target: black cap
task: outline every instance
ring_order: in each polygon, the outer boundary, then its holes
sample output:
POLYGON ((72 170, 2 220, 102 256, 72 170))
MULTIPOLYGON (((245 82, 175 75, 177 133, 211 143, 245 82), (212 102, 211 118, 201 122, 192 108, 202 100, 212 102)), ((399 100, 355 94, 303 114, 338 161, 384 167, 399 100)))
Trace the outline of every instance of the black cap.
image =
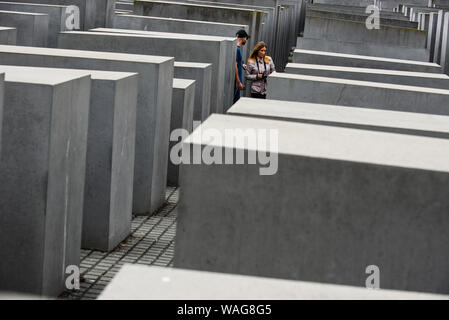
POLYGON ((245 38, 249 39, 250 37, 244 29, 240 29, 236 34, 237 37, 240 38, 245 38))

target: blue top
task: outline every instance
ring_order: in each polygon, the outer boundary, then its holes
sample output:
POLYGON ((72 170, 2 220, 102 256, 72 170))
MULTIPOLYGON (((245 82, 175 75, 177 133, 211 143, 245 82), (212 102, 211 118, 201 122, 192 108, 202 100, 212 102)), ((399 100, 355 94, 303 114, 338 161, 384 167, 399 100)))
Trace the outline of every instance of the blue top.
POLYGON ((241 50, 240 46, 237 46, 237 53, 236 58, 238 73, 240 81, 243 83, 243 59, 241 50))

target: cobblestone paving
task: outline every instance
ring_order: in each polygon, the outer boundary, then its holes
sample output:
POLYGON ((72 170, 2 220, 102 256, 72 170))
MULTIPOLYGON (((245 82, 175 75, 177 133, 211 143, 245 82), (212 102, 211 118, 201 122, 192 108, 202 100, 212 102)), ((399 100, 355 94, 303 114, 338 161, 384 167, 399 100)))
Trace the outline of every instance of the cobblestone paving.
POLYGON ((132 234, 114 250, 108 253, 92 250, 82 250, 80 269, 81 277, 80 290, 65 293, 59 298, 74 300, 91 300, 96 299, 119 270, 123 264, 127 263, 171 267, 174 253, 174 241, 176 229, 176 208, 179 196, 179 190, 176 188, 167 188, 167 204, 157 213, 152 216, 137 216, 133 217, 132 226, 132 234))

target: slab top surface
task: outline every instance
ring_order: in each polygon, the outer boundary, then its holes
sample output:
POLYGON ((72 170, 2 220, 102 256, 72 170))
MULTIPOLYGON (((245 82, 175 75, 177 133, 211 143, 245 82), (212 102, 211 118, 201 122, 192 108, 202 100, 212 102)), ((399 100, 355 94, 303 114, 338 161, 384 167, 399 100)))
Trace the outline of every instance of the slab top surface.
POLYGON ((43 68, 23 68, 23 69, 6 66, 0 66, 0 72, 5 73, 5 81, 8 82, 26 83, 33 84, 52 85, 56 85, 73 80, 89 76, 91 75, 87 72, 66 72, 44 73, 41 69, 43 68))
POLYGON ((126 17, 139 19, 143 19, 160 20, 161 22, 169 20, 170 21, 176 21, 180 22, 191 23, 209 25, 220 25, 232 27, 244 28, 249 26, 245 25, 233 24, 229 23, 213 22, 209 21, 193 20, 182 19, 165 17, 143 16, 127 14, 121 14, 120 17, 126 17))
POLYGON ((132 76, 138 75, 138 73, 107 71, 98 70, 78 69, 52 68, 21 66, 0 65, 0 72, 12 73, 21 72, 25 74, 27 73, 31 74, 40 73, 44 74, 48 76, 57 76, 61 74, 76 76, 80 76, 91 75, 91 79, 112 80, 118 80, 132 76))
POLYGON ((189 87, 190 86, 195 83, 195 80, 184 79, 174 78, 173 81, 173 88, 181 89, 185 89, 189 87))
POLYGON ((425 62, 412 60, 408 60, 389 58, 370 56, 359 55, 339 53, 322 51, 311 50, 299 49, 295 49, 294 53, 298 53, 328 56, 333 57, 339 57, 355 59, 369 60, 387 62, 412 64, 419 65, 435 67, 439 67, 439 65, 435 63, 425 62))
POLYGON ((330 83, 346 85, 365 86, 388 89, 419 92, 426 93, 446 95, 449 95, 449 90, 432 88, 413 86, 387 83, 346 79, 338 78, 324 77, 304 75, 299 74, 281 73, 273 72, 268 78, 268 79, 272 78, 291 79, 311 81, 330 83))
MULTIPOLYGON (((229 39, 229 37, 211 36, 207 35, 178 33, 164 32, 151 31, 137 30, 109 28, 97 28, 89 30, 89 33, 102 34, 118 34, 123 35, 142 36, 162 38, 179 39, 187 40, 210 41, 221 41, 229 39)), ((82 33, 84 32, 80 31, 74 33, 82 33)))
POLYGON ((204 122, 185 140, 186 144, 208 145, 214 147, 236 148, 233 140, 224 138, 231 132, 235 138, 238 134, 237 130, 249 130, 252 134, 261 132, 267 136, 271 133, 277 133, 278 138, 274 140, 275 150, 271 144, 257 145, 256 139, 249 139, 245 145, 245 149, 255 151, 310 157, 397 167, 436 171, 449 172, 449 139, 434 138, 339 127, 309 124, 231 115, 213 114, 204 122))
POLYGON ((322 121, 339 123, 360 124, 371 126, 397 128, 445 133, 449 133, 449 116, 385 110, 356 107, 340 106, 303 102, 293 102, 267 99, 262 101, 257 101, 254 99, 243 97, 226 112, 229 114, 234 114, 264 116, 272 118, 285 118, 322 121))
POLYGON ((364 73, 377 74, 394 75, 403 76, 418 77, 429 78, 444 79, 449 80, 449 76, 445 74, 434 73, 420 72, 405 71, 386 69, 363 68, 353 67, 340 66, 326 65, 308 64, 294 63, 288 63, 286 68, 293 68, 312 69, 330 71, 338 71, 345 72, 364 73))
MULTIPOLYGON (((375 290, 358 287, 279 279, 228 274, 221 273, 149 266, 125 264, 99 297, 100 300, 130 299, 161 300, 217 300, 281 300, 300 299, 298 300, 319 299, 408 299, 412 300, 431 299, 449 299, 449 296, 433 294, 388 290, 375 290)), ((221 312, 212 310, 212 313, 221 312)))
POLYGON ((63 57, 68 57, 92 59, 112 60, 121 61, 151 63, 156 63, 158 64, 173 60, 173 57, 164 56, 146 55, 135 54, 119 53, 99 51, 78 50, 68 49, 61 49, 37 47, 22 46, 0 45, 0 53, 39 55, 63 57))

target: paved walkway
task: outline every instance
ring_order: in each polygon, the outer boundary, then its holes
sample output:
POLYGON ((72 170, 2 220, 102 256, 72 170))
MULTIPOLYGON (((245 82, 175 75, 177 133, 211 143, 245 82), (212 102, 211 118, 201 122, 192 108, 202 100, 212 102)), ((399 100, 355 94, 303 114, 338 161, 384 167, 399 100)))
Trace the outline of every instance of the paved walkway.
POLYGON ((81 277, 80 290, 71 292, 67 292, 60 296, 61 299, 82 300, 89 300, 96 299, 106 286, 116 274, 123 264, 127 263, 171 267, 174 253, 174 243, 176 228, 176 208, 179 196, 179 189, 175 188, 167 188, 167 204, 157 213, 151 217, 145 216, 137 216, 133 218, 132 225, 132 234, 112 252, 107 253, 91 250, 81 250, 81 263, 80 267, 81 277))

